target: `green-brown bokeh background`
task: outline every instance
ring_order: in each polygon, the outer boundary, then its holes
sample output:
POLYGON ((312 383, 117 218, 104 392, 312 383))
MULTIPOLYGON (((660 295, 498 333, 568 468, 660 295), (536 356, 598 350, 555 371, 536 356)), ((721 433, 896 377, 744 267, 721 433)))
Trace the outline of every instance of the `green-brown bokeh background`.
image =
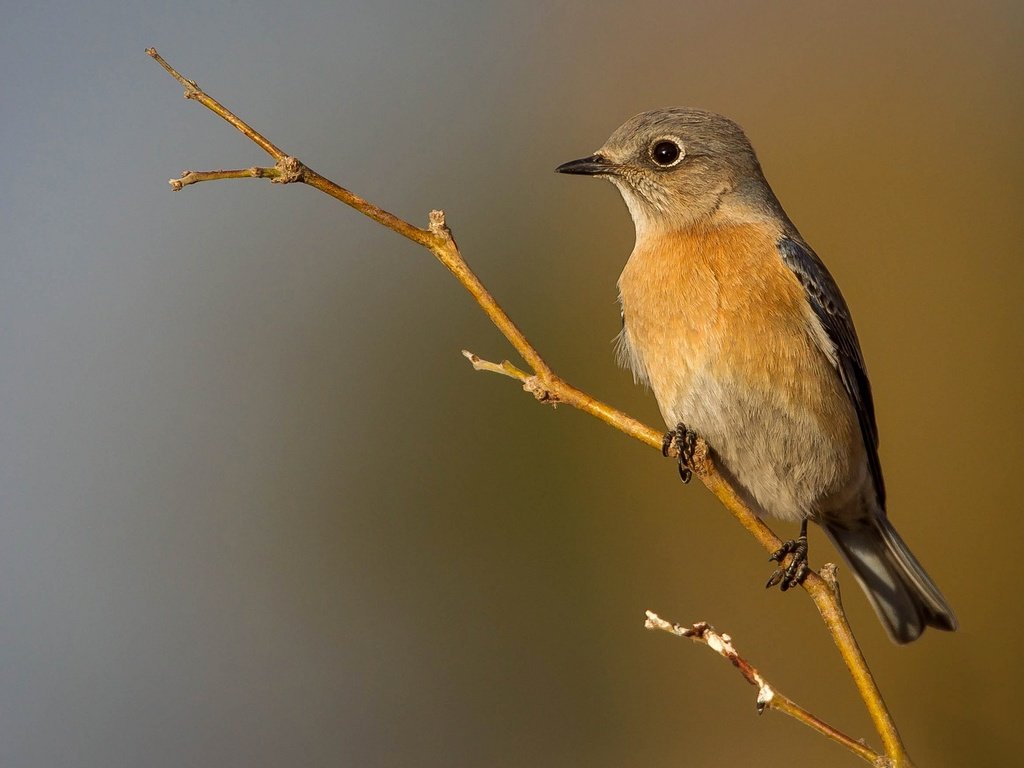
MULTIPOLYGON (((1020 3, 527 3, 163 4, 8 4, 0 30, 3 241, 0 268, 0 766, 634 766, 855 766, 861 763, 780 715, 755 716, 753 690, 708 651, 641 629, 645 608, 680 621, 708 620, 724 630, 779 688, 846 731, 878 742, 826 633, 805 596, 764 592, 765 556, 700 485, 682 488, 670 463, 587 416, 538 406, 512 382, 470 371, 462 347, 496 360, 512 353, 454 281, 425 253, 312 190, 250 181, 207 184, 172 195, 164 181, 182 168, 242 167, 265 159, 238 134, 193 103, 142 52, 150 44, 263 132, 318 170, 415 222, 443 206, 471 263, 562 376, 656 425, 654 402, 614 365, 615 281, 633 241, 629 217, 611 186, 553 175, 555 164, 592 152, 623 119, 644 108, 685 103, 726 113, 744 124, 787 211, 830 266, 852 305, 874 384, 892 518, 958 609, 962 631, 893 647, 851 581, 844 582, 850 618, 919 766, 1006 765, 1013 761, 1024 635, 1021 607, 1022 313, 1022 21, 1020 3)), ((816 532, 813 562, 835 557, 816 532)))

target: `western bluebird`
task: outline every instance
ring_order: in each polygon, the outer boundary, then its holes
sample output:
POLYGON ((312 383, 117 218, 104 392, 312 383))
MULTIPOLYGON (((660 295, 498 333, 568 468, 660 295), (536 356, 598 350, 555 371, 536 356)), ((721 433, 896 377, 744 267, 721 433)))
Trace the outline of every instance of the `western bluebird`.
POLYGON ((848 562, 891 638, 898 643, 913 641, 929 626, 952 631, 958 625, 949 605, 888 520, 871 391, 862 354, 848 307, 828 270, 790 221, 766 180, 750 143, 738 124, 716 114, 684 107, 640 113, 622 125, 594 155, 561 165, 558 172, 606 177, 619 189, 635 224, 636 243, 618 282, 623 322, 618 354, 639 381, 649 385, 684 457, 695 432, 705 438, 720 469, 754 510, 801 523, 801 536, 774 555, 774 560, 794 551, 793 565, 768 581, 794 587, 806 572, 806 520, 818 522, 848 562))

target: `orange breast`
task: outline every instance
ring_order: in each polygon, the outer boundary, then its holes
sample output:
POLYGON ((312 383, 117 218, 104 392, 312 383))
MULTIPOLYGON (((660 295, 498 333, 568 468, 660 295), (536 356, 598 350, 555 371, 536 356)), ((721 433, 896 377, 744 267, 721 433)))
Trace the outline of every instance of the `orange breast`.
POLYGON ((847 432, 852 412, 838 376, 814 333, 820 326, 794 274, 786 267, 777 251, 778 230, 766 225, 751 224, 682 232, 638 242, 620 278, 619 289, 624 312, 626 359, 641 378, 649 382, 668 424, 687 419, 686 404, 703 393, 693 391, 711 379, 765 394, 778 404, 788 404, 809 418, 837 421, 847 432))
POLYGON ((869 486, 863 442, 855 412, 831 359, 835 353, 794 274, 786 267, 776 249, 778 232, 765 225, 743 224, 698 230, 639 241, 619 280, 625 323, 622 352, 631 366, 652 388, 668 426, 683 423, 703 436, 746 497, 763 511, 788 519, 861 514, 863 489, 869 486))

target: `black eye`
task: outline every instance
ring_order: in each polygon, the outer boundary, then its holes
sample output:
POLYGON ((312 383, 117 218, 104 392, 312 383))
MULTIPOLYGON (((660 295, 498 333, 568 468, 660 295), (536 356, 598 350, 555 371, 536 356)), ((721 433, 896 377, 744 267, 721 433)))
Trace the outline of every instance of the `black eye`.
POLYGON ((656 142, 651 149, 651 157, 655 163, 663 167, 668 167, 677 163, 681 157, 682 151, 679 145, 673 141, 667 139, 663 139, 656 142))

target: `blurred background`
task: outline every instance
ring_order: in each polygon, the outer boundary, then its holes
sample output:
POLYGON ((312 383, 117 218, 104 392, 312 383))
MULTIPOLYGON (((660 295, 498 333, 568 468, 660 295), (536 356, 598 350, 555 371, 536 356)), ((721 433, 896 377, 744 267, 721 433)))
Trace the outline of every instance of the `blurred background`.
MULTIPOLYGON (((805 595, 765 592, 766 556, 699 483, 683 488, 671 463, 583 414, 539 406, 511 380, 473 372, 459 354, 464 347, 496 361, 513 354, 468 296, 428 254, 311 189, 249 180, 200 185, 172 194, 165 181, 184 168, 244 167, 267 159, 238 133, 192 101, 143 51, 150 45, 292 155, 414 223, 443 206, 467 258, 558 372, 571 382, 661 428, 653 400, 613 363, 617 277, 633 242, 631 220, 611 185, 552 174, 556 164, 593 152, 626 117, 653 106, 695 105, 724 113, 744 124, 787 211, 831 268, 853 308, 875 389, 892 518, 957 609, 963 630, 893 647, 851 579, 843 583, 851 622, 919 766, 1004 765, 1013 760, 1023 637, 1020 478, 1022 456, 1023 8, 1019 2, 820 3, 538 2, 155 3, 8 3, 0 33, 0 170, 0 766, 742 766, 784 759, 791 766, 856 766, 861 762, 780 714, 755 715, 754 691, 709 651, 642 629, 646 608, 683 623, 706 619, 726 633, 778 688, 843 730, 879 743, 827 634, 805 595)), ((812 533, 812 563, 836 557, 818 531, 812 533)))

